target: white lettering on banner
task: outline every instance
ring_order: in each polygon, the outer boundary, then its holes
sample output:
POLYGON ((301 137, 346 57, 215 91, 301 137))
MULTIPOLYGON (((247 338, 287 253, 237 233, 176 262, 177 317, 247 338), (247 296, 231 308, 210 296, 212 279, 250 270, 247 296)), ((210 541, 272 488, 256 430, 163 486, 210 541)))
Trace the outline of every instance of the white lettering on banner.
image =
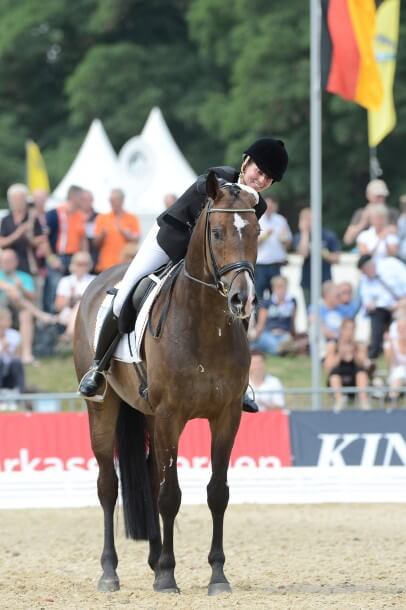
MULTIPOLYGON (((257 458, 250 456, 239 456, 229 465, 232 467, 259 468, 257 467, 281 467, 281 459, 275 456, 260 456, 257 458)), ((187 458, 183 456, 178 456, 177 461, 177 466, 181 468, 191 468, 195 469, 211 467, 210 459, 206 456, 195 456, 191 458, 187 458)))
POLYGON ((398 433, 369 433, 361 434, 350 433, 346 434, 319 434, 317 438, 321 439, 321 444, 317 466, 347 466, 342 453, 348 446, 357 441, 362 441, 363 445, 360 458, 359 465, 363 467, 367 467, 381 465, 377 463, 377 456, 379 444, 381 441, 386 443, 385 452, 382 465, 387 466, 391 464, 392 458, 396 454, 403 465, 406 465, 406 443, 402 434, 398 433))
POLYGON ((94 457, 87 460, 84 457, 76 456, 69 458, 65 461, 60 458, 52 456, 43 458, 35 457, 30 459, 29 450, 21 447, 18 458, 8 458, 4 459, 2 471, 7 472, 18 471, 25 472, 40 471, 44 470, 51 471, 56 471, 95 470, 97 467, 97 463, 94 457))

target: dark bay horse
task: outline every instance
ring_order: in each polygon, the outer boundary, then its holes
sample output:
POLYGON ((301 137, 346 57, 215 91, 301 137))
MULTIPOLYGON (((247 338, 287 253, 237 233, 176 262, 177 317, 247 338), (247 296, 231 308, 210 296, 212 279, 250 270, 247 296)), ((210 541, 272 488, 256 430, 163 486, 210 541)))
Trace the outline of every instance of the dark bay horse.
MULTIPOLYGON (((255 293, 253 277, 259 227, 254 208, 256 202, 255 191, 249 192, 234 184, 218 185, 215 173, 210 173, 205 184, 208 198, 194 229, 183 266, 171 290, 163 288, 154 305, 144 343, 145 358, 148 381, 148 401, 141 398, 138 389, 139 383, 133 365, 114 360, 108 376, 108 391, 102 404, 87 400, 92 448, 99 464, 98 494, 104 513, 104 544, 101 560, 103 570, 98 589, 112 592, 120 587, 116 571, 118 560, 114 542, 113 515, 118 493, 118 482, 114 459, 118 453, 126 533, 129 537, 149 540, 150 549, 148 561, 155 573, 154 590, 161 592, 179 592, 174 576, 175 560, 173 545, 174 521, 180 507, 181 495, 176 467, 179 437, 187 421, 197 417, 209 420, 212 438, 211 451, 212 475, 207 488, 208 505, 212 514, 213 532, 208 560, 212 568, 209 595, 232 590, 224 574, 223 521, 229 497, 227 471, 231 452, 240 421, 243 396, 247 387, 250 358, 246 333, 247 322, 254 306, 255 293), (159 337, 150 332, 157 326, 163 310, 168 311, 159 337), (162 517, 163 530, 161 539, 158 512, 162 517)), ((82 299, 77 318, 74 343, 74 356, 78 379, 88 370, 93 356, 93 336, 97 312, 108 288, 116 284, 123 276, 124 266, 117 266, 102 274, 92 282, 82 299)))

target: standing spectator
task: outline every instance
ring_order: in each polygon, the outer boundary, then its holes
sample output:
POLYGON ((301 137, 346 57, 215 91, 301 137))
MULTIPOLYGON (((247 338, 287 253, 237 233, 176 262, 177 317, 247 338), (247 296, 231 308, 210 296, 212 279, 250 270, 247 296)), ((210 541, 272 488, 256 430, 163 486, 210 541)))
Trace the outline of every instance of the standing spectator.
POLYGON ((47 212, 47 222, 49 229, 49 239, 52 251, 58 257, 59 265, 54 258, 54 268, 61 270, 63 274, 68 272, 71 259, 74 253, 80 251, 85 251, 88 249, 86 236, 85 223, 85 216, 80 208, 83 188, 73 185, 68 189, 67 200, 55 208, 47 212))
POLYGON ((359 234, 356 242, 360 255, 369 254, 375 259, 381 258, 387 256, 397 256, 399 248, 399 240, 397 234, 397 225, 388 225, 388 210, 386 206, 382 204, 377 204, 370 209, 369 213, 370 227, 359 234))
MULTIPOLYGON (((306 307, 310 305, 311 273, 311 212, 310 208, 305 208, 300 211, 299 218, 299 232, 294 235, 293 242, 293 247, 303 258, 303 262, 301 280, 301 285, 303 292, 306 307)), ((331 280, 331 265, 338 262, 340 254, 340 243, 335 233, 322 227, 321 233, 322 247, 322 283, 331 280)))
POLYGON ((79 252, 73 255, 70 266, 70 275, 62 277, 58 284, 56 293, 55 310, 58 314, 58 322, 62 325, 66 327, 64 339, 70 342, 73 336, 74 325, 79 304, 84 292, 95 276, 90 273, 93 263, 91 256, 88 252, 79 252))
POLYGON ((266 366, 265 357, 263 353, 259 351, 255 351, 251 353, 251 361, 249 377, 249 382, 255 394, 255 400, 258 405, 260 411, 266 411, 285 407, 285 399, 283 386, 278 378, 266 373, 266 366))
POLYGON ((258 316, 258 321, 255 330, 250 333, 250 339, 254 340, 251 346, 251 350, 256 351, 261 351, 272 354, 282 354, 293 349, 293 339, 295 332, 296 300, 287 293, 287 279, 281 276, 272 277, 272 293, 269 299, 264 300, 259 309, 258 316))
POLYGON ((120 189, 112 189, 110 196, 111 212, 106 214, 99 214, 96 220, 95 227, 95 243, 99 248, 97 271, 101 272, 120 262, 121 253, 126 243, 131 242, 138 243, 140 236, 140 224, 138 218, 134 215, 124 210, 124 192, 120 189))
POLYGON ((12 328, 12 318, 10 310, 5 307, 0 307, 0 389, 18 389, 22 394, 25 389, 25 374, 20 352, 21 350, 21 336, 19 332, 12 328))
POLYGON ((401 212, 397 223, 399 242, 400 242, 399 253, 400 258, 406 263, 406 194, 404 194, 399 198, 400 208, 401 212))
POLYGON ((358 293, 354 297, 353 291, 353 287, 351 283, 346 281, 344 281, 337 284, 338 298, 339 303, 337 307, 338 310, 344 319, 355 319, 355 318, 361 307, 361 301, 358 293))
POLYGON ((169 193, 164 196, 164 203, 165 209, 167 209, 171 207, 177 200, 178 198, 175 194, 171 193, 169 193))
POLYGON ((354 338, 355 332, 355 321, 348 319, 343 321, 341 327, 337 342, 328 342, 326 354, 324 361, 324 369, 328 376, 328 386, 334 389, 334 395, 335 399, 334 410, 339 412, 346 403, 347 396, 342 393, 342 387, 354 387, 358 388, 358 392, 359 404, 362 409, 366 410, 370 408, 368 397, 366 391, 369 381, 368 371, 371 365, 365 350, 365 345, 356 342, 354 338))
POLYGON ((88 190, 82 190, 80 206, 85 218, 85 230, 88 248, 92 261, 92 270, 97 266, 98 249, 95 244, 94 240, 95 228, 95 224, 98 213, 95 211, 93 206, 94 202, 94 198, 92 192, 88 190))
POLYGON ((37 268, 34 251, 45 240, 39 220, 29 214, 28 205, 28 188, 23 184, 12 184, 7 191, 7 197, 10 209, 10 213, 4 217, 1 223, 0 234, 0 248, 11 248, 16 252, 18 263, 18 269, 26 273, 37 274, 37 268))
POLYGON ((259 221, 261 233, 258 239, 258 252, 255 270, 256 286, 256 292, 259 299, 263 298, 264 291, 269 289, 272 278, 280 275, 282 265, 286 264, 287 258, 287 250, 290 245, 292 239, 292 235, 286 219, 282 215, 278 213, 278 201, 270 196, 265 199, 268 208, 259 221))
MULTIPOLYGON (((388 188, 385 182, 380 179, 373 179, 368 184, 366 188, 366 193, 367 204, 365 207, 357 209, 354 213, 344 235, 343 240, 346 245, 351 245, 355 243, 358 236, 361 232, 369 228, 370 224, 370 211, 377 205, 386 205, 386 199, 389 194, 388 188)), ((395 208, 388 207, 388 220, 390 225, 396 225, 397 220, 399 213, 395 208)))
POLYGON ((382 258, 374 261, 371 255, 360 256, 358 267, 362 274, 360 285, 360 294, 362 305, 371 320, 371 338, 369 352, 369 357, 373 359, 377 358, 382 350, 383 337, 392 320, 392 314, 399 307, 406 296, 406 265, 398 259, 391 257, 382 258))

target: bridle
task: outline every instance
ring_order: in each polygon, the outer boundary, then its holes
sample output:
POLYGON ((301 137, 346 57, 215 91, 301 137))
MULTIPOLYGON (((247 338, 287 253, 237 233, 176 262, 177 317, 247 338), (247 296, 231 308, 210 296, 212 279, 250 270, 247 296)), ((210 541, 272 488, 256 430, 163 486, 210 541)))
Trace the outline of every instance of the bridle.
POLYGON ((205 226, 205 237, 204 256, 207 261, 207 247, 208 245, 209 258, 211 265, 212 274, 214 279, 214 283, 206 282, 190 274, 184 265, 184 273, 186 277, 193 281, 216 290, 223 296, 227 298, 229 290, 222 280, 222 276, 231 271, 236 270, 229 284, 230 288, 238 274, 244 271, 248 272, 253 282, 254 280, 254 265, 250 262, 246 260, 229 263, 221 267, 217 263, 213 249, 211 237, 211 230, 210 215, 217 212, 224 213, 255 213, 254 208, 243 209, 213 208, 214 200, 209 200, 206 211, 205 226))

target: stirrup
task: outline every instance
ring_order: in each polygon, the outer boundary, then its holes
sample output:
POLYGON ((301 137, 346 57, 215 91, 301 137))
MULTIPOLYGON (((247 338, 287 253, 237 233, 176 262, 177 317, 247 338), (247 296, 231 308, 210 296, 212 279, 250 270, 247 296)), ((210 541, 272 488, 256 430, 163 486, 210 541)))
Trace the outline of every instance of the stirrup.
POLYGON ((79 387, 83 380, 89 375, 97 371, 98 374, 102 375, 104 382, 104 386, 103 391, 93 396, 86 397, 77 390, 78 395, 85 400, 91 400, 89 401, 100 403, 104 401, 107 391, 108 386, 107 377, 107 371, 99 371, 96 367, 92 367, 85 373, 79 383, 79 387))

